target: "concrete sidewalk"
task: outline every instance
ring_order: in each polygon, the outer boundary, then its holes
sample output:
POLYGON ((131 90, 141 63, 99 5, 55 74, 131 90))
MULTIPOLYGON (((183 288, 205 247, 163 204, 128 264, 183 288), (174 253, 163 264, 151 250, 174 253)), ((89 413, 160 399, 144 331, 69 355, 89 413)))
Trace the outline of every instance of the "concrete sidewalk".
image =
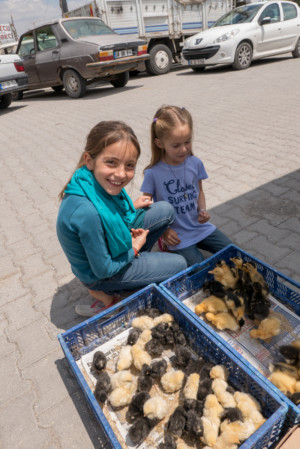
POLYGON ((81 391, 67 364, 56 336, 82 320, 74 311, 75 303, 91 301, 86 291, 74 277, 56 238, 55 225, 58 207, 58 193, 70 176, 83 149, 88 130, 100 120, 122 119, 133 127, 141 143, 142 153, 134 182, 128 189, 134 200, 139 194, 142 172, 150 157, 149 128, 156 109, 163 104, 174 104, 188 108, 193 115, 195 128, 193 150, 204 162, 209 178, 204 184, 207 203, 213 222, 239 246, 295 280, 300 282, 300 208, 299 204, 300 184, 300 129, 298 123, 300 107, 299 74, 300 60, 286 56, 253 63, 249 70, 237 72, 229 68, 217 68, 198 75, 187 69, 173 71, 167 75, 158 77, 140 76, 129 81, 128 87, 118 90, 106 86, 90 90, 84 99, 72 100, 64 94, 50 91, 29 93, 1 114, 1 293, 0 320, 0 449, 83 449, 102 448, 102 435, 81 391))

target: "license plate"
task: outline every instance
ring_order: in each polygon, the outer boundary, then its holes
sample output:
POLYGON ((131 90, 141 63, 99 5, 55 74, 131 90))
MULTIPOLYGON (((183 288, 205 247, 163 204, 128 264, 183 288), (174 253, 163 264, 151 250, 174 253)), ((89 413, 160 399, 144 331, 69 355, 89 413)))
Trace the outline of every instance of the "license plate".
POLYGON ((14 80, 10 80, 12 81, 7 81, 0 83, 0 90, 4 90, 12 87, 18 87, 18 85, 16 81, 14 80))
POLYGON ((202 59, 190 59, 189 61, 189 65, 205 65, 205 60, 204 58, 202 59))
POLYGON ((133 50, 131 49, 125 49, 127 50, 115 51, 114 53, 114 57, 115 59, 133 55, 133 50))

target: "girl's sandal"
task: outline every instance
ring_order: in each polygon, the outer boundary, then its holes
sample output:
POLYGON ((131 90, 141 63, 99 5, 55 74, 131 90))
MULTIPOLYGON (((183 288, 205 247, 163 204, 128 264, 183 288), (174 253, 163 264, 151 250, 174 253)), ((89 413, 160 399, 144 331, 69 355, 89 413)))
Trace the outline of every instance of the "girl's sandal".
POLYGON ((79 304, 75 306, 75 311, 78 315, 87 317, 91 317, 95 315, 108 309, 119 302, 121 298, 120 295, 117 295, 117 294, 112 297, 114 298, 111 303, 106 306, 104 306, 102 302, 100 300, 96 300, 92 305, 80 304, 79 304))

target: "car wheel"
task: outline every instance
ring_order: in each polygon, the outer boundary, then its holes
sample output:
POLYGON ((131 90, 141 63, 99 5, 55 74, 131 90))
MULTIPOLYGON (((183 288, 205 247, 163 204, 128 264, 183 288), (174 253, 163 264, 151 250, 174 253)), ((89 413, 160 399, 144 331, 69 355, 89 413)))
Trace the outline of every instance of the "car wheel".
POLYGON ((251 45, 247 42, 241 42, 237 48, 233 65, 232 65, 234 69, 239 70, 247 69, 250 65, 252 61, 252 55, 253 53, 251 45))
POLYGON ((86 83, 84 79, 75 71, 71 69, 67 69, 63 74, 63 84, 66 92, 69 97, 74 98, 79 98, 84 96, 86 92, 86 83))
POLYGON ((203 72, 205 70, 205 66, 201 66, 197 67, 191 67, 194 72, 203 72))
POLYGON ((128 83, 129 77, 129 72, 127 71, 125 72, 123 72, 117 75, 115 80, 111 81, 111 83, 114 87, 119 88, 123 87, 128 83))
POLYGON ((299 38, 296 45, 295 49, 292 53, 292 54, 294 58, 299 58, 300 56, 300 36, 299 38))
POLYGON ((57 92, 61 92, 63 90, 64 86, 62 85, 57 85, 59 86, 54 86, 50 87, 54 90, 53 91, 57 92))
POLYGON ((23 91, 16 91, 12 93, 13 102, 14 101, 21 100, 23 99, 23 91))
POLYGON ((8 108, 12 101, 12 94, 10 93, 8 93, 1 96, 0 97, 0 109, 3 109, 8 108))
POLYGON ((170 49, 166 45, 162 44, 158 44, 153 46, 149 52, 150 54, 150 59, 145 62, 146 70, 149 75, 156 75, 165 74, 169 72, 171 67, 172 61, 172 55, 170 49))

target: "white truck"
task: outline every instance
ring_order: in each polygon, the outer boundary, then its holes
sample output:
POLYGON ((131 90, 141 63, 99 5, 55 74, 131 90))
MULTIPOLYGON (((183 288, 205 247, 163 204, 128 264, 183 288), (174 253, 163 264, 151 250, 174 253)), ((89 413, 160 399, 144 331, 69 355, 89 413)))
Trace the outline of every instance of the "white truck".
POLYGON ((147 72, 152 75, 157 75, 169 72, 172 62, 180 62, 184 39, 208 28, 222 15, 232 8, 234 0, 94 0, 81 7, 63 14, 64 17, 87 16, 95 16, 100 18, 115 31, 120 34, 132 35, 147 40, 150 59, 145 62, 147 72))

